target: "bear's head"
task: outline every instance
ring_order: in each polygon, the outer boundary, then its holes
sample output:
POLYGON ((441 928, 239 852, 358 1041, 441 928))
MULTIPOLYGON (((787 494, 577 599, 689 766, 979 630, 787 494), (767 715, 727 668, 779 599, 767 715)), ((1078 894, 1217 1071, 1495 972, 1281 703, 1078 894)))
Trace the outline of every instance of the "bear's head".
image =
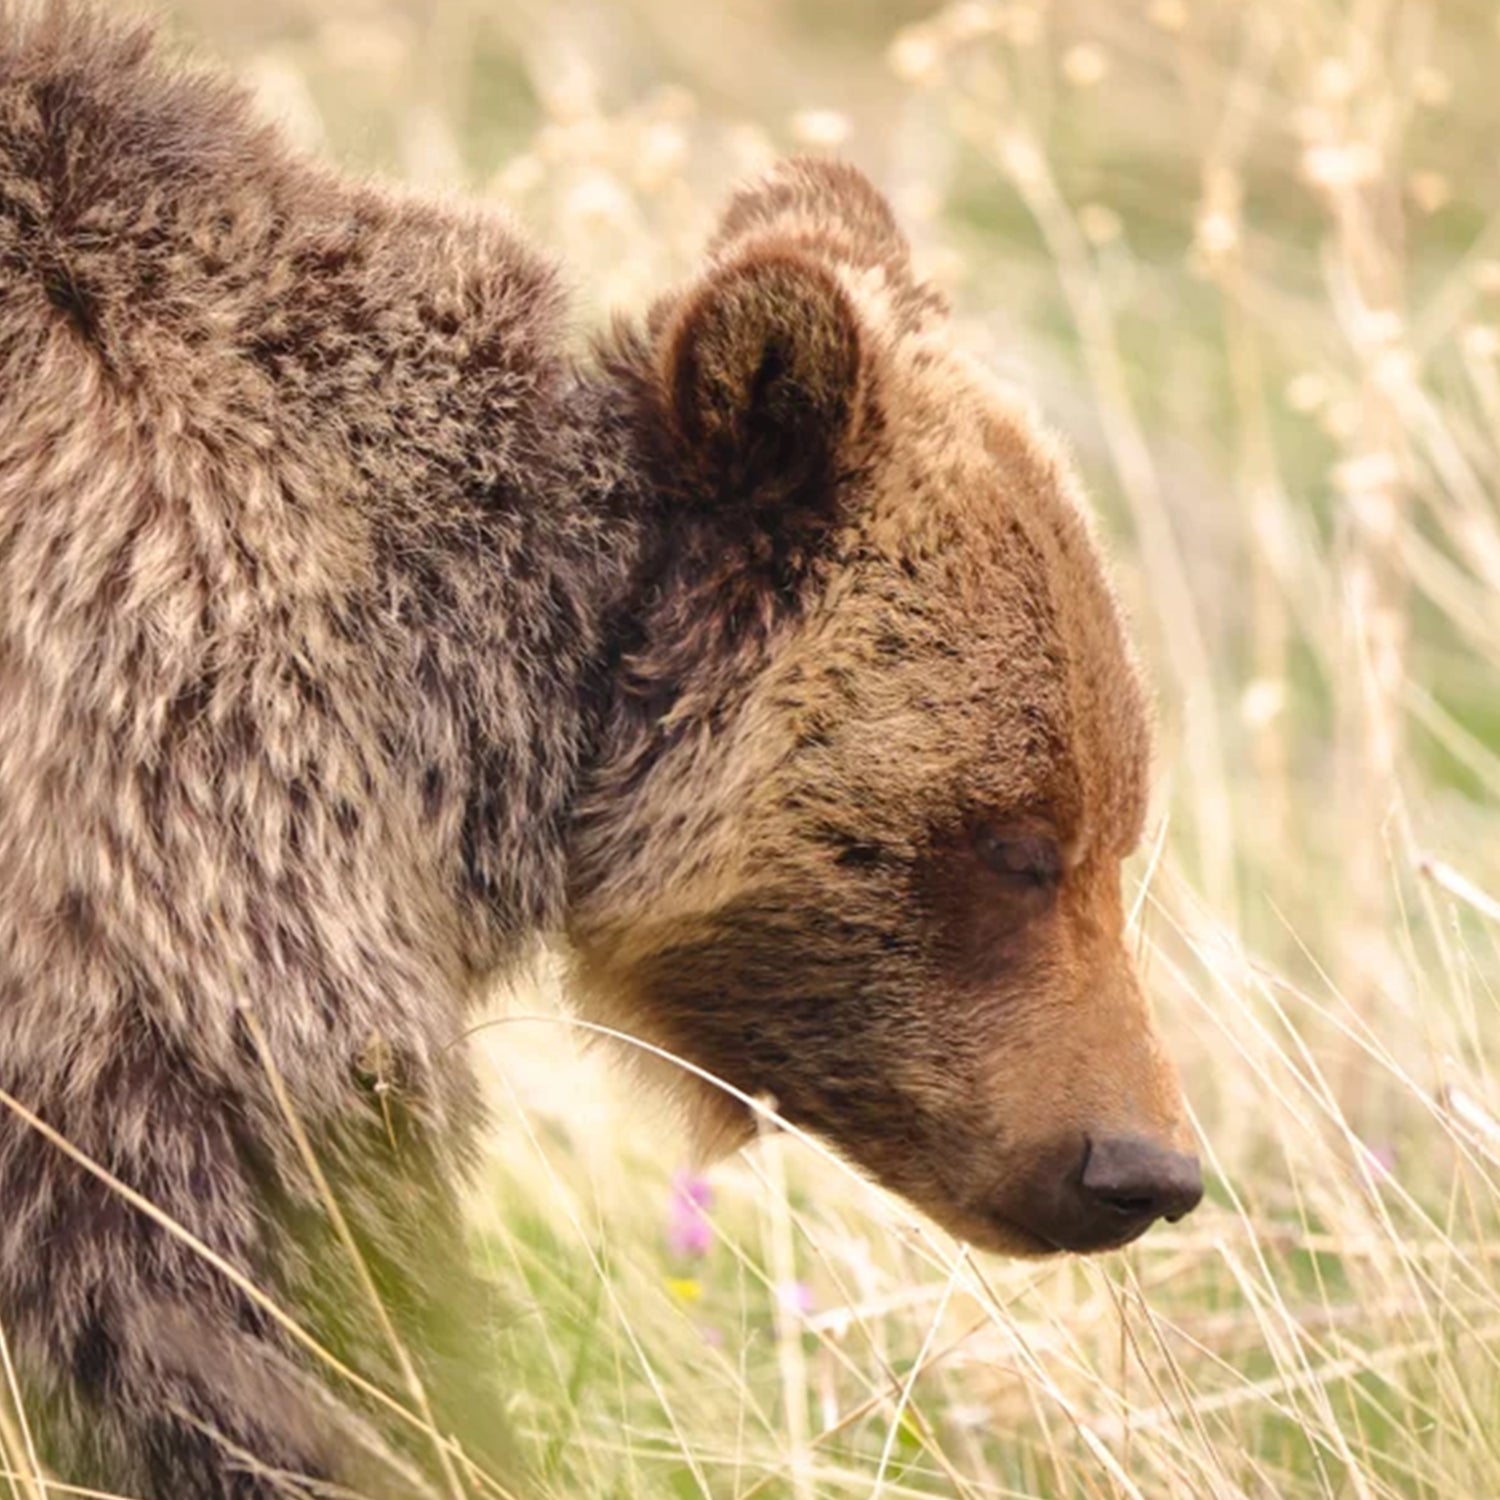
MULTIPOLYGON (((793 160, 731 202, 700 279, 656 306, 646 328, 611 354, 655 500, 654 540, 573 842, 570 941, 589 1012, 668 1049, 810 1129, 961 1237, 1018 1253, 1109 1248, 1193 1207, 1202 1193, 1176 1079, 1127 948, 1120 867, 1143 835, 1150 756, 1150 713, 1093 536, 1066 465, 1032 420, 950 344, 941 300, 919 282, 885 200, 850 167, 793 160)), ((750 1127, 744 1106, 702 1084, 685 1084, 708 1135, 732 1144, 750 1127)))

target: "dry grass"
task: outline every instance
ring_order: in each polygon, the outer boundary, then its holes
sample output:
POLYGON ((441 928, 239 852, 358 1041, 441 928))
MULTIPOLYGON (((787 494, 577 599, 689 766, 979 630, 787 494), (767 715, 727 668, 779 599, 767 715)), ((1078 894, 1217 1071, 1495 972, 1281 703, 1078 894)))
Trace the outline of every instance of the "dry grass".
MULTIPOLYGON (((494 193, 569 256, 592 310, 637 301, 687 266, 725 181, 787 146, 839 145, 888 185, 975 351, 1033 392, 1071 439, 1107 522, 1164 708, 1158 843, 1139 863, 1138 941, 1189 1084, 1212 1184, 1204 1210, 1123 1254, 1088 1263, 1016 1264, 969 1256, 807 1143, 778 1132, 712 1174, 711 1247, 675 1256, 663 1241, 677 1147, 538 986, 479 1039, 493 1067, 498 1118, 491 1181, 476 1208, 482 1245, 523 1312, 506 1336, 519 1422, 559 1497, 951 1495, 1491 1497, 1500 1485, 1500 573, 1500 241, 1491 98, 1500 37, 1483 7, 1353 0, 962 3, 932 14, 899 0, 561 3, 181 0, 186 26, 247 66, 292 125, 345 159, 494 193)), ((0 1398, 0 1445, 18 1497, 42 1494, 23 1420, 0 1398)))

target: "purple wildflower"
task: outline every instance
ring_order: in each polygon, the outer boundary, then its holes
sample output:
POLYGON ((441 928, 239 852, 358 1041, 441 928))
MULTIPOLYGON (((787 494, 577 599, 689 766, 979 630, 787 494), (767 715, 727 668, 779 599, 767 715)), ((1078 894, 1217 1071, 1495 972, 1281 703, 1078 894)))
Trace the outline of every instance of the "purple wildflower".
POLYGON ((805 1316, 813 1310, 814 1300, 812 1289, 806 1283, 799 1281, 777 1283, 775 1294, 778 1307, 782 1313, 800 1316, 805 1316))
POLYGON ((673 1175, 666 1235, 668 1247, 672 1254, 681 1258, 699 1258, 706 1255, 712 1244, 713 1231, 706 1212, 712 1205, 712 1189, 707 1180, 683 1169, 673 1175))

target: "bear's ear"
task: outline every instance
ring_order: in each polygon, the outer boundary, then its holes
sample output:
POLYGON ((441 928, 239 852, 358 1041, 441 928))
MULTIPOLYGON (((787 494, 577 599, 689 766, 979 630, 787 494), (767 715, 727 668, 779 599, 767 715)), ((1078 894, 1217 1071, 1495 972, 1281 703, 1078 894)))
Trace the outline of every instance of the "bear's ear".
POLYGON ((748 242, 767 235, 796 246, 825 265, 846 267, 868 285, 882 289, 884 306, 898 332, 912 331, 948 312, 941 294, 917 279, 908 244, 885 197, 860 170, 842 161, 794 156, 777 164, 767 174, 737 191, 726 207, 710 246, 711 253, 723 255, 748 242))
POLYGON ((858 314, 834 273, 796 248, 761 238, 741 253, 715 266, 681 301, 658 335, 659 371, 675 447, 695 494, 722 522, 738 517, 751 526, 804 542, 834 521, 840 472, 858 432, 867 373, 858 314))

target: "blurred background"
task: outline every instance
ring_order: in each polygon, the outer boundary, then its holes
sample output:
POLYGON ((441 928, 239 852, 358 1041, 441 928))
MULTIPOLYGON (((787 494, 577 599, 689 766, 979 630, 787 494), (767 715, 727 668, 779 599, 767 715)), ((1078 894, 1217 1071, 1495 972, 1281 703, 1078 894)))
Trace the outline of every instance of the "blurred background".
POLYGON ((890 194, 926 273, 952 296, 959 342, 1032 396, 1074 452, 1098 509, 1160 701, 1161 735, 1152 841, 1131 870, 1141 956, 1186 1075, 1212 1179, 1204 1211, 1123 1254, 1086 1264, 1016 1265, 970 1256, 805 1144, 778 1134, 703 1176, 687 1167, 678 1135, 561 1015, 545 974, 504 998, 480 1039, 496 1102, 494 1156, 476 1205, 476 1237, 517 1312, 500 1336, 514 1379, 513 1413, 559 1496, 1500 1495, 1500 1476, 1500 533, 1500 17, 1476 0, 969 0, 938 9, 908 0, 171 0, 176 31, 234 66, 299 141, 339 164, 502 204, 569 265, 582 334, 686 273, 732 184, 791 149, 847 154, 890 194))

